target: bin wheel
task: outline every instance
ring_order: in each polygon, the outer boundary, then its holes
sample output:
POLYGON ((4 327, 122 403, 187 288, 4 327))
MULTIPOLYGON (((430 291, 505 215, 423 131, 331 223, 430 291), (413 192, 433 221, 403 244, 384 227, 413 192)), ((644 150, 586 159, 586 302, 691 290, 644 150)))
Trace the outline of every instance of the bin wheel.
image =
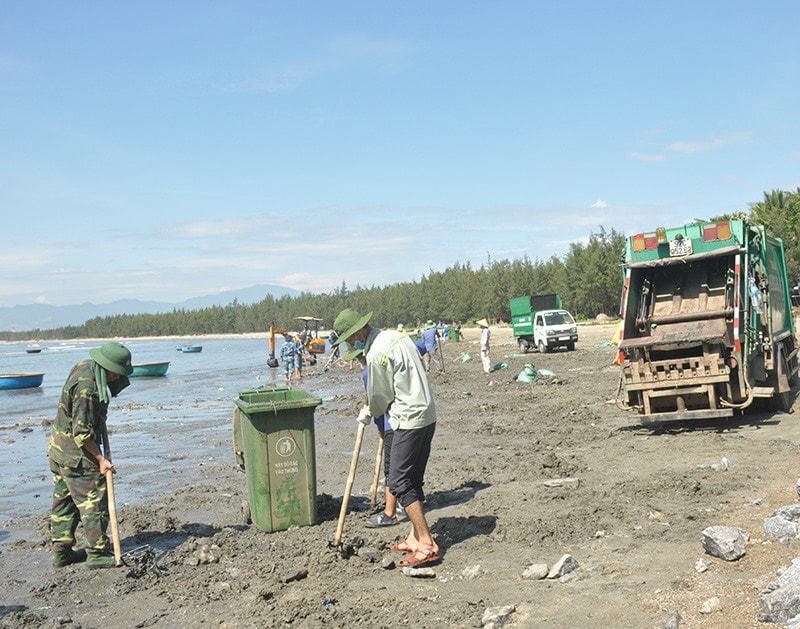
POLYGON ((242 514, 244 523, 248 525, 252 524, 252 520, 251 515, 249 503, 247 500, 243 500, 241 505, 242 509, 242 514))

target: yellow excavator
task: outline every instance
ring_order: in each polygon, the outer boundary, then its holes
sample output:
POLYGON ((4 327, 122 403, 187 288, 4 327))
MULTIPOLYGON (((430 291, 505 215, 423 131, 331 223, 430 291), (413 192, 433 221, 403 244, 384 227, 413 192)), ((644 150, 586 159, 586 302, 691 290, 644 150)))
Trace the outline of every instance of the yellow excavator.
MULTIPOLYGON (((302 336, 305 340, 305 348, 311 358, 310 363, 315 364, 317 355, 325 354, 326 349, 326 344, 325 340, 319 337, 319 323, 323 319, 307 316, 301 316, 295 318, 304 322, 304 333, 302 336), (310 322, 314 323, 313 333, 310 327, 310 322)), ((285 340, 291 340, 291 333, 285 328, 276 328, 270 324, 269 333, 269 357, 267 363, 269 367, 276 368, 280 365, 275 354, 275 338, 276 334, 284 335, 285 340)))
POLYGON ((310 363, 315 364, 317 355, 323 355, 326 350, 326 344, 325 340, 319 337, 319 324, 323 319, 309 316, 301 316, 296 318, 304 322, 304 332, 300 337, 305 339, 305 348, 311 358, 310 363), (314 328, 312 332, 310 325, 313 321, 314 328))

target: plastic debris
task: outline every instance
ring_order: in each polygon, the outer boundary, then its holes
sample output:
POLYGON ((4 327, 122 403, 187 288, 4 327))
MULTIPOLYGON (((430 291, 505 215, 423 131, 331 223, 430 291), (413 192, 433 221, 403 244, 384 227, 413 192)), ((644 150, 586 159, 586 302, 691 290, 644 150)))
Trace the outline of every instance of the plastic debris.
POLYGON ((521 382, 532 382, 537 376, 537 372, 533 365, 529 364, 525 364, 523 368, 519 375, 517 376, 516 381, 521 382))

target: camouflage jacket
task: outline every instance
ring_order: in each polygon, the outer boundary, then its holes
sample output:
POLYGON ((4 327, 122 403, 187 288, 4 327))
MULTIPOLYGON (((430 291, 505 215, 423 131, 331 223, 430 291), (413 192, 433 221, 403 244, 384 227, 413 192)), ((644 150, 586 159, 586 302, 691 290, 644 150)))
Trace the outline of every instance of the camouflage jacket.
POLYGON ((78 467, 81 463, 93 467, 98 467, 96 460, 82 447, 90 437, 100 447, 106 423, 108 404, 100 402, 94 374, 94 361, 90 359, 77 363, 73 368, 62 390, 55 421, 54 421, 48 446, 48 457, 59 465, 66 467, 78 467))

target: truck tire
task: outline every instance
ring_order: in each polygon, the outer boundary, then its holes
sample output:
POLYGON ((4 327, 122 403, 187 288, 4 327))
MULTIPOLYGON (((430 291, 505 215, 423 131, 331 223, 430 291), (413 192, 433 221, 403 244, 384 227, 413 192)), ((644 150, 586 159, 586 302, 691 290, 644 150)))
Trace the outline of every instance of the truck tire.
POLYGON ((523 339, 519 339, 519 348, 521 353, 527 353, 529 347, 527 342, 523 339))
POLYGON ((575 349, 575 343, 573 342, 569 342, 566 347, 568 351, 574 351, 575 349))
POLYGON ((777 368, 777 376, 778 386, 787 389, 782 392, 776 390, 775 396, 773 398, 773 402, 774 410, 785 412, 790 411, 792 404, 792 395, 791 386, 789 380, 789 369, 787 360, 783 349, 780 353, 777 368))
POLYGON ((544 354, 548 353, 549 349, 547 344, 542 340, 539 340, 538 345, 538 351, 543 354, 544 354))

